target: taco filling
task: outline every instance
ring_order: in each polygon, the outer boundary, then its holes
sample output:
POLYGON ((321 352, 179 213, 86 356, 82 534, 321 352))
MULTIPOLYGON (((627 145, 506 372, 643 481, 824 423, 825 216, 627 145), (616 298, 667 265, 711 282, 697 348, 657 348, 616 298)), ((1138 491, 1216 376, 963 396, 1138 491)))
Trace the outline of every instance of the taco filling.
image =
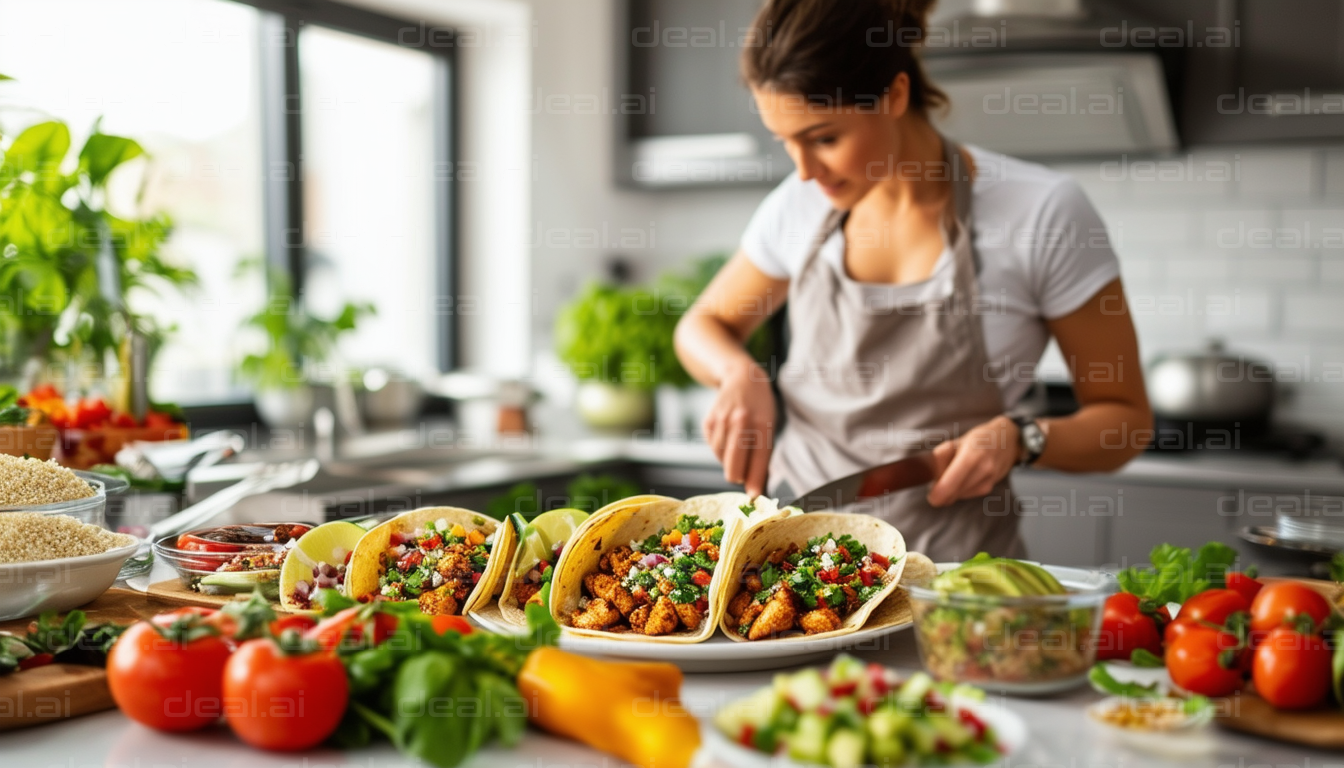
POLYGON ((796 630, 811 635, 841 629, 845 618, 882 591, 891 560, 878 553, 870 553, 866 546, 849 534, 837 536, 829 533, 809 539, 802 549, 795 542, 770 553, 759 567, 748 568, 742 575, 741 589, 727 606, 728 615, 740 634, 752 641, 796 630))
POLYGON ((457 615, 486 570, 495 540, 495 534, 486 535, 480 528, 468 530, 463 525, 440 519, 406 533, 393 532, 380 558, 379 596, 393 600, 417 600, 422 613, 436 615, 457 615))
POLYGON ((530 602, 540 605, 544 604, 541 596, 543 588, 552 581, 554 569, 553 564, 557 561, 563 549, 565 542, 557 542, 552 548, 552 554, 550 560, 542 560, 532 566, 524 573, 519 574, 512 588, 512 596, 519 606, 524 606, 530 602))
POLYGON ((705 521, 694 515, 681 515, 672 530, 665 528, 643 540, 616 547, 599 559, 599 571, 583 577, 584 596, 571 617, 572 626, 581 629, 630 632, 651 636, 667 635, 682 629, 694 631, 701 627, 709 609, 709 588, 720 557, 720 547, 724 531, 722 524, 705 521))

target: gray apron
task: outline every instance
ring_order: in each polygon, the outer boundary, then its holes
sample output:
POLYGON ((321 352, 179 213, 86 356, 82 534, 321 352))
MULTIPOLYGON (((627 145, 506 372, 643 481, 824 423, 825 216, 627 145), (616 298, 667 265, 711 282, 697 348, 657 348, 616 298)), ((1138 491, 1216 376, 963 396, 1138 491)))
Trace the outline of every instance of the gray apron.
MULTIPOLYGON (((843 224, 846 212, 832 210, 788 290, 789 352, 778 378, 787 420, 772 452, 769 467, 771 494, 777 496, 782 483, 800 493, 865 468, 896 460, 960 435, 1004 412, 999 388, 990 375, 980 315, 979 290, 971 233, 971 186, 958 146, 943 138, 944 159, 952 177, 953 212, 944 223, 944 242, 949 243, 956 261, 952 295, 911 302, 908 287, 857 282, 819 254, 823 243, 843 224)), ((939 509, 926 502, 927 486, 901 491, 846 507, 843 511, 874 514, 900 529, 910 550, 923 552, 935 561, 962 561, 983 550, 998 556, 1025 557, 1025 549, 1019 536, 1016 500, 1006 477, 985 497, 964 500, 939 509)))

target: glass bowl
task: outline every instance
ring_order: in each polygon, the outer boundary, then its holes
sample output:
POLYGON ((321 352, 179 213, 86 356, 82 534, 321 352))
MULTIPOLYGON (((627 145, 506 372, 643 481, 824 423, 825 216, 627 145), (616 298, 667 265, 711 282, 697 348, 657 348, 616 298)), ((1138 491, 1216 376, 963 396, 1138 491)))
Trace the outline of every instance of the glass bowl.
POLYGON ((11 512, 35 512, 51 515, 68 515, 84 523, 106 527, 105 512, 108 496, 123 492, 127 489, 129 484, 120 478, 79 470, 70 470, 94 488, 96 494, 84 498, 44 505, 0 508, 0 513, 11 512))
MULTIPOLYGON (((154 542, 152 547, 155 558, 160 559, 173 567, 185 588, 205 594, 224 595, 251 593, 258 586, 268 599, 278 599, 279 579, 284 557, 297 543, 299 536, 293 536, 283 543, 274 542, 238 544, 225 551, 208 551, 178 548, 177 543, 181 537, 214 530, 222 526, 213 526, 164 537, 154 542), (249 557, 262 556, 263 564, 240 568, 233 561, 241 556, 249 557)), ((315 525, 307 522, 261 522, 241 524, 249 527, 302 526, 309 530, 315 525)))
MULTIPOLYGON (((907 587, 914 620, 918 650, 924 667, 939 680, 967 683, 997 692, 1030 695, 1054 693, 1083 685, 1096 656, 1096 643, 1106 598, 1119 588, 1113 576, 1098 571, 1043 565, 1067 589, 1068 594, 1024 597, 948 594, 917 586, 907 587)), ((939 564, 940 573, 959 564, 939 564)))

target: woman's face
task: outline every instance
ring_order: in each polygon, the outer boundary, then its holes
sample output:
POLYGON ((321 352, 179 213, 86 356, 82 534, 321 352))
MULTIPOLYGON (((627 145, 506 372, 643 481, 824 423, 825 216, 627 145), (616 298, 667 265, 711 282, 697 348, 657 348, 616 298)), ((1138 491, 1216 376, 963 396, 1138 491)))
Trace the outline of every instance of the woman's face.
POLYGON ((900 155, 897 121, 906 111, 907 77, 902 73, 887 96, 879 104, 828 106, 811 104, 800 94, 756 87, 752 91, 764 124, 784 146, 803 180, 815 180, 836 209, 850 209, 872 188, 890 175, 900 155))

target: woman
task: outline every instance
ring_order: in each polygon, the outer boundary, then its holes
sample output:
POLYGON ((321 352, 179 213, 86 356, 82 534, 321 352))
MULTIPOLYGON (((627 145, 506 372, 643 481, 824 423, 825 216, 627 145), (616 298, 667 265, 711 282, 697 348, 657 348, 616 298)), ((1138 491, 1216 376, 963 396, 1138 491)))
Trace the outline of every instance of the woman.
POLYGON ((1076 184, 1060 173, 974 147, 959 147, 938 134, 927 115, 946 98, 927 78, 910 45, 881 46, 869 41, 918 41, 923 35, 928 0, 768 0, 754 21, 753 42, 742 53, 743 72, 767 128, 782 142, 799 171, 766 197, 747 228, 742 245, 676 329, 677 354, 695 378, 719 391, 703 428, 730 481, 745 484, 748 493, 804 492, 831 480, 935 446, 937 478, 930 486, 887 494, 868 510, 899 527, 912 549, 940 560, 962 560, 981 550, 1004 556, 1025 556, 1007 475, 1020 463, 1076 473, 1115 470, 1144 448, 1143 440, 1117 440, 1152 426, 1134 333, 1113 253, 1099 217, 1076 184), (1073 372, 1080 410, 1068 417, 1036 420, 1007 415, 1022 397, 1050 337, 1054 337, 1073 372), (768 375, 744 350, 743 342, 787 298, 790 335, 788 359, 777 375, 786 420, 776 441, 776 406, 768 375))

